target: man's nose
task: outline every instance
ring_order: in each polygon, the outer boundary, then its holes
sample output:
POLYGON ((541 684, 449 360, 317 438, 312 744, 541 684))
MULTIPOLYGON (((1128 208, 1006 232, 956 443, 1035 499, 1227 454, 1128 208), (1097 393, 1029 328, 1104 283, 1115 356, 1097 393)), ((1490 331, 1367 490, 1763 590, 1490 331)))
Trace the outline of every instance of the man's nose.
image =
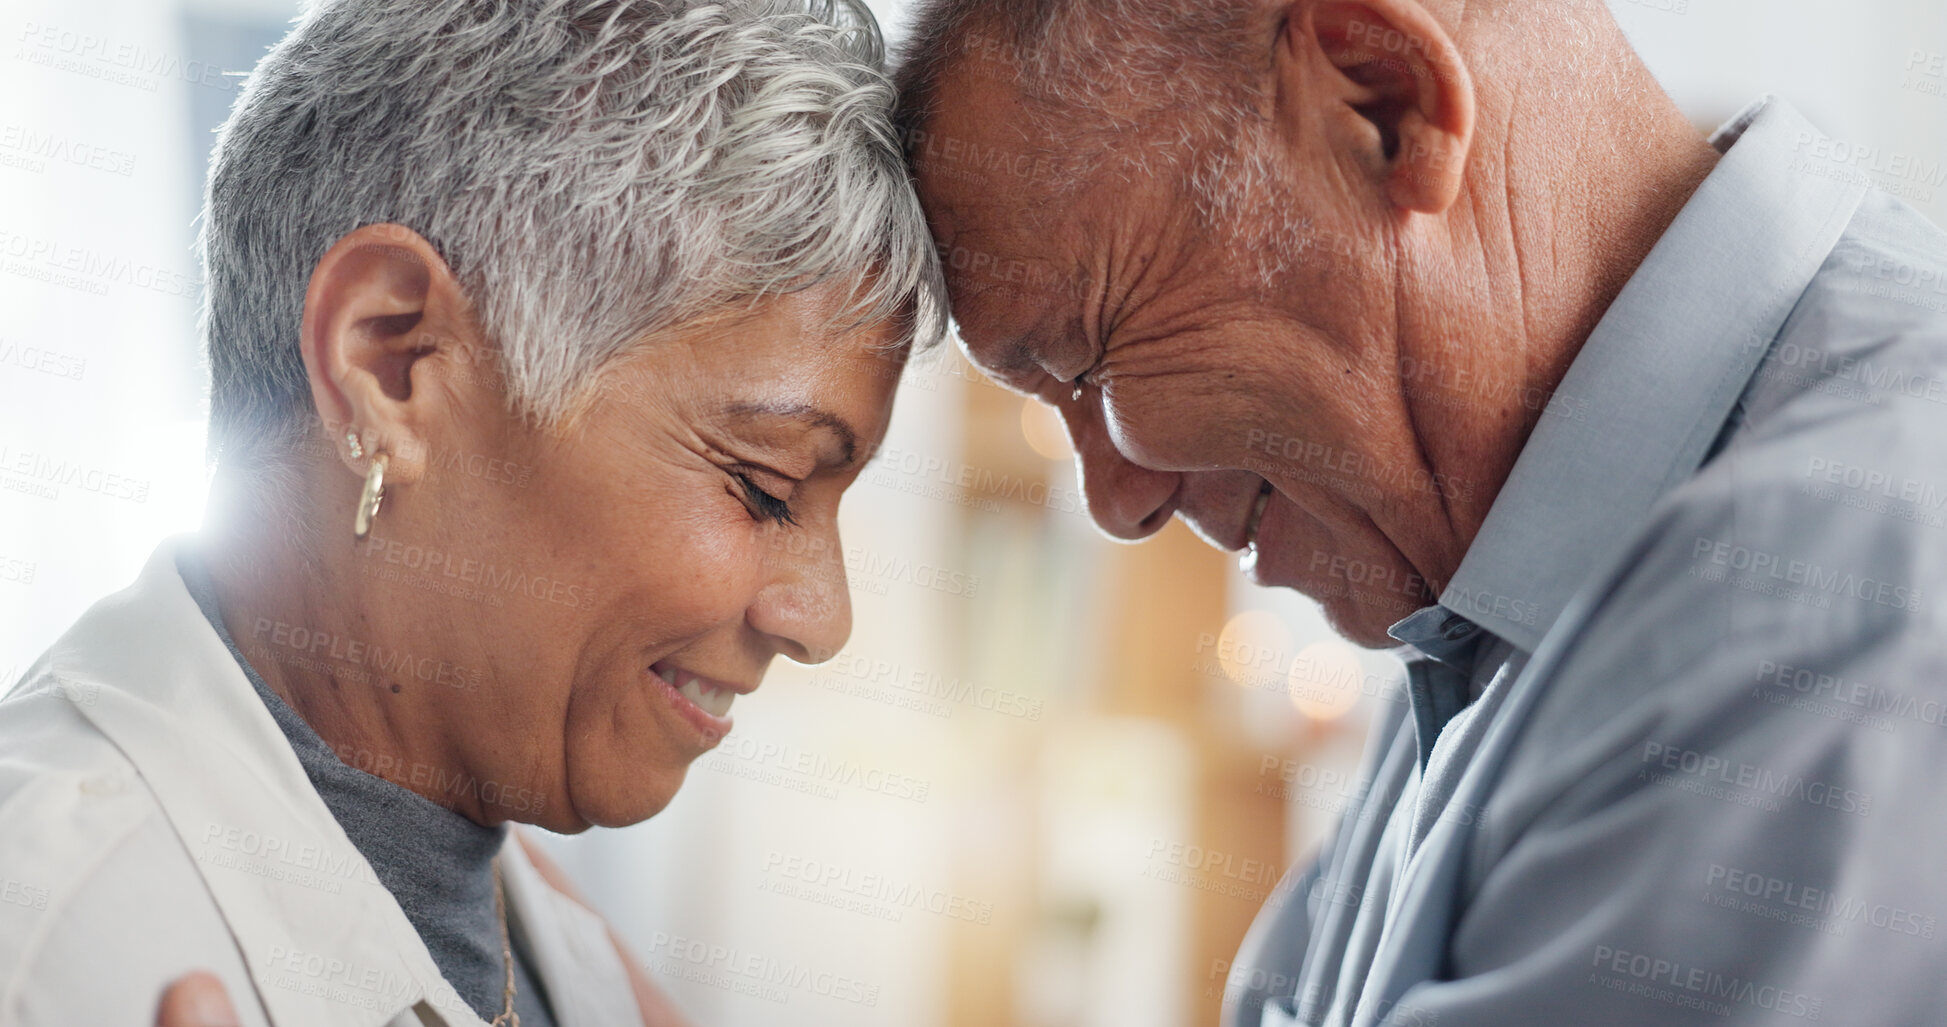
POLYGON ((1084 496, 1090 513, 1103 531, 1118 539, 1136 540, 1148 537, 1164 527, 1178 507, 1181 473, 1157 471, 1132 463, 1116 447, 1101 414, 1101 406, 1094 396, 1085 396, 1080 400, 1061 404, 1061 411, 1075 450, 1084 496))
POLYGON ((748 624, 769 639, 776 651, 798 663, 815 664, 827 661, 843 648, 852 628, 852 613, 843 552, 835 523, 827 522, 821 530, 808 530, 795 536, 780 533, 768 564, 768 580, 764 583, 745 614, 748 624))

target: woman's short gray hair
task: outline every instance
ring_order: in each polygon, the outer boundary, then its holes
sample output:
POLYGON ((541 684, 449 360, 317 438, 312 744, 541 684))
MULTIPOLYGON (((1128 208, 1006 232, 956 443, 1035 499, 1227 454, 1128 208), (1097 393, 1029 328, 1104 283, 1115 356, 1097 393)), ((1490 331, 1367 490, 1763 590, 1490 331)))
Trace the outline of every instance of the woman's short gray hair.
POLYGON ((309 8, 252 73, 213 155, 201 241, 208 285, 203 324, 212 368, 212 452, 249 461, 289 449, 315 423, 297 337, 312 268, 337 238, 366 223, 395 222, 424 235, 453 268, 497 354, 515 410, 545 425, 565 418, 604 364, 643 336, 726 305, 835 280, 855 283, 853 313, 863 322, 891 319, 924 345, 945 330, 937 260, 892 127, 882 41, 872 15, 850 0, 325 0, 309 8))

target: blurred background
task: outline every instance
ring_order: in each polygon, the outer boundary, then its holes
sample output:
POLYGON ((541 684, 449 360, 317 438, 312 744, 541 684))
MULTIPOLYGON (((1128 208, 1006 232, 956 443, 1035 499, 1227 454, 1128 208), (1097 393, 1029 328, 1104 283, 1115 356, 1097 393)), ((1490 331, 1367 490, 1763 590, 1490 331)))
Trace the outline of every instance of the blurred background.
MULTIPOLYGON (((779 666, 666 813, 639 827, 545 840, 691 1016, 708 1025, 1071 1027, 1213 1024, 1229 956, 1282 869, 1313 846, 1354 791, 1353 768, 1369 716, 1399 671, 1394 658, 1340 642, 1305 598, 1248 587, 1230 562, 1175 525, 1144 546, 1111 545, 1086 520, 1058 422, 986 381, 947 348, 910 367, 888 446, 847 499, 843 525, 858 626, 845 653, 822 667, 779 666)), ((12 682, 91 601, 126 584, 161 537, 199 526, 207 478, 203 458, 206 375, 194 328, 200 276, 190 249, 207 151, 246 71, 297 10, 286 0, 0 0, 0 507, 0 688, 12 682)), ((1864 148, 1860 172, 1947 224, 1947 5, 1931 0, 1613 0, 1614 11, 1663 83, 1700 127, 1713 126, 1765 91, 1782 94, 1832 136, 1864 148)), ((898 0, 876 2, 893 37, 906 14, 898 0)))

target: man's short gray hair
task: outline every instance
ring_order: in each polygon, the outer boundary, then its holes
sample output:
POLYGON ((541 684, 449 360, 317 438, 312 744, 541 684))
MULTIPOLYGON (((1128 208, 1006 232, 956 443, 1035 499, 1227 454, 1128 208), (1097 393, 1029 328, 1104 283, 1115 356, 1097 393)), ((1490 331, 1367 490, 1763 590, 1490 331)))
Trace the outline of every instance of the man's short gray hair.
POLYGON ((1257 6, 1233 0, 919 0, 894 79, 902 92, 895 116, 909 149, 923 144, 943 79, 954 72, 968 75, 962 88, 979 89, 1000 78, 1057 142, 1032 154, 1053 172, 1058 195, 1089 179, 1147 176, 1158 162, 1187 173, 1182 164, 1194 153, 1209 151, 1209 143, 1233 138, 1239 123, 1257 109, 1254 66, 1267 58, 1250 33, 1257 6), (1143 145, 1130 145, 1131 136, 1155 135, 1143 145))
POLYGON ((201 239, 208 283, 203 325, 212 369, 212 452, 251 463, 290 449, 314 423, 298 338, 309 276, 326 249, 362 224, 396 222, 423 235, 452 267, 497 355, 515 410, 545 425, 566 417, 604 364, 643 336, 727 305, 834 281, 854 283, 850 315, 864 323, 888 319, 925 345, 945 330, 937 261, 889 120, 892 100, 877 23, 852 0, 325 0, 308 9, 254 70, 215 147, 201 239))

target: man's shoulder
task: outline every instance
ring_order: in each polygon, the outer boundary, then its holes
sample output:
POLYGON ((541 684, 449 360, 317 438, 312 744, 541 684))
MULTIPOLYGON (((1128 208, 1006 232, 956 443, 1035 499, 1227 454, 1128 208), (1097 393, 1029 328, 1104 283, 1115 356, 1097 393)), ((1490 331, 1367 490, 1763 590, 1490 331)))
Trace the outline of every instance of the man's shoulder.
POLYGON ((1870 193, 1796 304, 1742 399, 1751 423, 1757 427, 1785 408, 1813 407, 1836 416, 1850 407, 1878 407, 1909 399, 1947 407, 1947 233, 1895 198, 1870 193))
POLYGON ((1662 679, 1727 638, 1802 635, 1835 647, 1931 617, 1933 588, 1947 573, 1947 298, 1947 235, 1897 199, 1877 193, 1868 196, 1797 303, 1750 379, 1712 456, 1696 472, 1673 484, 1645 515, 1619 560, 1586 584, 1579 605, 1585 616, 1560 625, 1578 651, 1612 638, 1616 647, 1635 646, 1639 678, 1662 679))
MULTIPOLYGON (((1532 745, 1557 751, 1645 717, 1672 726, 1815 716, 1797 727, 1846 731, 1885 727, 1882 708, 1939 709, 1947 725, 1947 686, 1939 644, 1947 561, 1947 403, 1903 391, 1866 403, 1828 391, 1806 389, 1743 426, 1716 456, 1659 500, 1619 560, 1581 596, 1575 614, 1558 626, 1560 654, 1545 666, 1546 689, 1523 731, 1532 745), (1804 681, 1816 695, 1784 695, 1804 681), (1848 700, 1837 707, 1824 703, 1833 694, 1848 700)), ((1877 349, 1893 366, 1920 367, 1947 343, 1900 334, 1877 349)))
POLYGON ((1930 618, 1933 587, 1947 574, 1947 314, 1947 236, 1890 196, 1869 199, 1783 327, 1745 391, 1718 450, 1697 472, 1662 496, 1636 538, 1634 559, 1618 568, 1606 587, 1619 592, 1655 590, 1663 601, 1638 593, 1636 604, 1612 602, 1591 621, 1592 629, 1635 611, 1647 628, 1688 636, 1683 624, 1699 616, 1723 633, 1788 629, 1835 637, 1930 618), (1938 302, 1874 287, 1904 281, 1938 302))

